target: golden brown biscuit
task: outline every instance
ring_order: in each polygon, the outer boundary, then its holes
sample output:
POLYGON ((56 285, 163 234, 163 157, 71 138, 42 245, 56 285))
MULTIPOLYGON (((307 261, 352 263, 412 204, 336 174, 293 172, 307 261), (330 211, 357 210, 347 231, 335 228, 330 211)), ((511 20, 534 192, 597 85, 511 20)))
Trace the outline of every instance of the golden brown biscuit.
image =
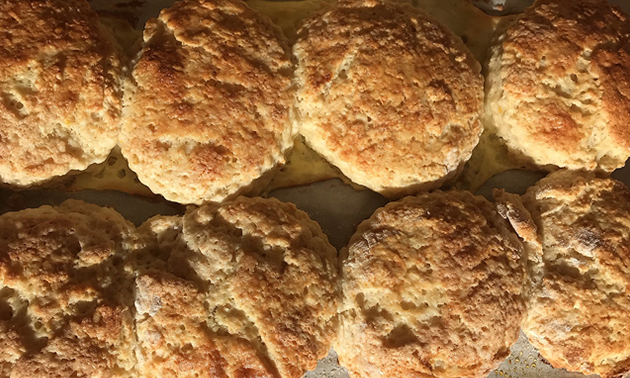
POLYGON ((293 50, 298 62, 296 73, 298 85, 297 103, 300 119, 300 130, 309 145, 338 168, 353 181, 388 196, 399 196, 438 186, 446 179, 454 176, 469 158, 482 130, 479 118, 483 107, 483 83, 478 64, 460 39, 435 20, 409 5, 379 0, 342 1, 306 20, 301 27, 293 50))
POLYGON ((524 201, 534 220, 543 245, 543 260, 532 273, 534 284, 529 306, 528 316, 522 328, 530 341, 553 366, 587 374, 598 374, 605 378, 622 377, 630 371, 630 191, 623 183, 610 179, 601 179, 589 174, 562 171, 549 175, 527 191, 524 201))
POLYGON ((295 132, 292 119, 292 66, 286 45, 280 31, 267 18, 252 10, 241 0, 183 0, 162 11, 157 19, 149 20, 145 28, 143 46, 126 89, 121 140, 121 149, 131 168, 150 189, 170 200, 185 203, 218 202, 243 190, 264 174, 284 161, 284 154, 292 145, 295 132))
POLYGON ((538 0, 500 38, 489 63, 486 103, 487 127, 503 139, 509 148, 525 160, 540 166, 554 166, 579 169, 611 171, 622 166, 630 155, 630 86, 630 19, 617 8, 611 6, 604 0, 538 0))
POLYGON ((75 170, 83 170, 91 164, 102 162, 117 143, 122 92, 120 76, 121 72, 120 49, 114 40, 105 30, 85 0, 17 0, 1 2, 0 7, 0 182, 20 186, 26 186, 48 180, 75 170))
POLYGON ((340 331, 333 348, 339 355, 340 364, 349 370, 351 377, 484 377, 509 354, 509 348, 517 339, 525 308, 522 292, 524 270, 522 245, 515 234, 487 200, 462 191, 438 192, 403 199, 387 205, 361 224, 346 249, 341 251, 343 303, 340 309, 340 331))
POLYGON ((137 261, 139 276, 136 282, 136 321, 140 343, 138 372, 144 377, 302 377, 305 372, 315 368, 317 361, 328 353, 337 325, 338 288, 336 251, 329 243, 317 224, 292 205, 269 199, 240 197, 219 207, 207 205, 197 209, 190 209, 184 217, 156 217, 146 222, 141 229, 155 240, 155 247, 149 255, 139 255, 137 261))
POLYGON ((233 377, 274 377, 271 363, 257 355, 257 350, 246 341, 215 334, 207 329, 206 321, 213 313, 206 306, 205 297, 194 283, 176 277, 166 272, 150 271, 138 277, 136 292, 136 315, 137 332, 140 349, 138 351, 139 363, 137 367, 140 377, 206 377, 210 378, 233 377), (239 343, 244 345, 238 349, 239 343))
POLYGON ((135 339, 132 314, 129 307, 133 305, 130 289, 132 281, 123 268, 127 252, 144 245, 135 232, 135 227, 113 210, 70 200, 57 207, 47 206, 0 215, 0 339, 2 347, 0 354, 0 377, 22 378, 45 377, 131 377, 136 360, 134 355, 135 339))

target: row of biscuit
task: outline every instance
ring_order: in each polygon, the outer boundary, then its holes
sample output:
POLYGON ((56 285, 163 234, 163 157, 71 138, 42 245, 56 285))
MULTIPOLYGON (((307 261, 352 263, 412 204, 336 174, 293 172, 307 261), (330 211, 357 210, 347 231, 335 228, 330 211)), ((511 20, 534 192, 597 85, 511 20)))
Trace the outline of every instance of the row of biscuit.
POLYGON ((4 99, 0 104, 0 182, 25 187, 104 160, 117 143, 142 183, 167 199, 183 203, 219 202, 242 192, 262 187, 285 157, 299 131, 306 143, 353 181, 392 198, 438 187, 459 174, 477 144, 484 125, 490 133, 496 134, 523 163, 544 168, 565 167, 609 172, 623 165, 630 153, 630 139, 626 130, 630 117, 630 49, 630 22, 625 14, 601 0, 562 1, 539 0, 511 25, 492 52, 487 71, 485 113, 482 70, 460 39, 438 22, 410 5, 378 0, 339 1, 304 20, 291 50, 278 27, 242 2, 233 0, 183 0, 146 23, 141 51, 134 60, 127 75, 121 52, 85 1, 26 0, 4 3, 0 20, 2 26, 0 82, 4 99))
POLYGON ((352 377, 484 377, 506 357, 521 328, 542 355, 556 367, 607 377, 620 377, 630 371, 630 188, 613 180, 561 170, 544 179, 521 196, 495 191, 497 205, 464 191, 426 193, 389 203, 363 222, 339 257, 317 224, 292 205, 271 199, 241 197, 223 204, 190 208, 184 216, 156 216, 137 229, 113 210, 76 201, 1 215, 0 223, 0 377, 266 377, 299 378, 325 356, 332 345, 352 377))

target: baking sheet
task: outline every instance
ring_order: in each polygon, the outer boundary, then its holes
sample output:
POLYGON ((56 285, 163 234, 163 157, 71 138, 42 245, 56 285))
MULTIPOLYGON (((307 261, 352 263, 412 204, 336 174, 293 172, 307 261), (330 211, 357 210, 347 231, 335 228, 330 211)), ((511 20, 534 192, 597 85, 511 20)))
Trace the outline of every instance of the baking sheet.
MULTIPOLYGON (((294 203, 320 224, 334 246, 339 249, 345 245, 359 222, 369 217, 375 209, 388 202, 384 197, 367 190, 357 191, 338 178, 301 186, 273 190, 268 194, 283 201, 294 203)), ((7 189, 0 189, 0 213, 48 204, 52 205, 61 203, 65 199, 74 198, 104 206, 114 207, 126 218, 138 225, 151 216, 158 214, 166 215, 183 213, 185 206, 164 201, 161 197, 136 195, 110 190, 85 190, 69 192, 62 187, 15 192, 7 189)), ((583 375, 553 368, 540 357, 522 334, 518 342, 513 346, 511 355, 494 371, 490 374, 489 378, 506 377, 518 378, 543 377, 556 378, 583 377, 583 375)), ((125 29, 126 22, 132 24, 140 30, 148 18, 156 16, 160 9, 170 6, 174 0, 95 0, 90 2, 100 15, 120 22, 117 33, 139 36, 141 32, 125 29)), ((458 34, 469 33, 488 37, 489 30, 500 23, 501 18, 497 18, 489 25, 481 16, 462 13, 470 11, 470 4, 463 0, 413 0, 414 4, 427 9, 439 18, 448 20, 447 25, 458 34)), ((542 173, 511 170, 494 176, 478 189, 477 193, 491 198, 492 188, 505 188, 508 192, 521 193, 545 175, 542 173)), ((320 0, 304 0, 306 1, 268 3, 268 9, 276 15, 275 21, 288 30, 298 13, 304 13, 319 8, 326 1, 320 0)), ((531 2, 527 0, 479 0, 474 2, 478 7, 493 15, 517 13, 531 2)), ((347 372, 337 364, 336 354, 332 350, 330 355, 318 363, 317 369, 306 374, 306 378, 335 378, 348 377, 347 372)), ((630 168, 615 171, 612 176, 630 185, 630 168)), ((614 0, 612 2, 622 6, 630 14, 630 0, 614 0)), ((483 56, 487 44, 480 43, 475 56, 483 56)), ((262 0, 250 0, 253 7, 266 6, 262 0)), ((128 42, 124 47, 131 53, 138 46, 128 42)), ((126 167, 119 168, 120 161, 113 165, 117 174, 126 167)))

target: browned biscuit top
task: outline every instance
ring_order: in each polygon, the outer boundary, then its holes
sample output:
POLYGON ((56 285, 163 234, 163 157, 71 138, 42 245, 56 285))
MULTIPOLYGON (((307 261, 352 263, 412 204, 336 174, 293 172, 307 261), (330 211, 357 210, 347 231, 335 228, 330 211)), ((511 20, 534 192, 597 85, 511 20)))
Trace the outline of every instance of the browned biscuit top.
POLYGON ((414 192, 427 185, 438 185, 449 174, 453 175, 461 163, 468 160, 482 130, 479 118, 483 107, 483 83, 479 65, 459 38, 435 20, 409 5, 377 0, 342 1, 305 21, 299 31, 294 53, 298 61, 296 72, 301 129, 307 143, 354 181, 386 195, 398 196, 414 192))
POLYGON ((347 250, 342 250, 342 286, 344 299, 340 311, 340 332, 334 348, 338 352, 341 364, 350 370, 352 377, 484 377, 509 354, 509 349, 518 337, 519 327, 525 312, 522 290, 525 269, 522 260, 522 246, 506 221, 499 216, 490 202, 466 192, 451 191, 419 195, 391 203, 375 212, 371 218, 361 224, 350 242, 347 250))
POLYGON ((67 201, 55 208, 48 206, 0 215, 0 338, 3 342, 0 354, 0 377, 130 377, 135 364, 133 318, 129 308, 132 304, 131 293, 125 289, 133 282, 124 272, 123 263, 126 253, 141 244, 134 227, 114 211, 78 201, 67 201))
POLYGON ((622 166, 630 155, 630 133, 627 126, 630 122, 630 21, 627 15, 603 0, 537 0, 507 31, 494 51, 488 80, 487 113, 491 118, 497 133, 506 140, 507 144, 539 165, 553 165, 575 169, 599 169, 610 171, 622 166))
POLYGON ((604 377, 621 377, 630 372, 630 190, 620 182, 610 179, 600 179, 590 175, 561 171, 547 177, 528 190, 524 200, 533 217, 543 244, 543 259, 538 268, 532 273, 534 284, 528 317, 523 326, 524 331, 532 343, 553 366, 589 374, 598 374, 604 377))
POLYGON ((139 372, 148 377, 168 377, 188 371, 203 376, 206 366, 202 364, 186 365, 190 346, 201 345, 200 352, 209 358, 206 363, 221 377, 267 377, 300 378, 328 353, 337 325, 338 286, 336 252, 316 223, 292 205, 269 199, 239 197, 234 201, 218 206, 204 206, 191 210, 183 217, 159 217, 149 220, 141 229, 153 236, 157 247, 150 256, 138 258, 140 277, 137 285, 140 296, 136 303, 139 337, 141 341, 139 372))
POLYGON ((291 147, 293 138, 292 111, 293 94, 291 81, 292 65, 281 33, 268 19, 238 0, 184 0, 161 12, 159 18, 150 20, 145 27, 143 47, 133 70, 132 78, 127 86, 121 148, 131 167, 138 175, 139 179, 155 192, 164 195, 167 199, 185 203, 201 203, 205 201, 219 201, 235 193, 284 160, 284 152, 291 147))
POLYGON ((90 164, 103 161, 117 142, 122 92, 120 86, 121 65, 119 48, 99 23, 98 18, 85 0, 17 0, 0 2, 0 182, 25 186, 65 174, 71 170, 83 170, 90 164))
POLYGON ((206 321, 212 314, 203 295, 195 284, 162 271, 149 271, 139 276, 136 282, 137 333, 138 337, 140 362, 137 368, 140 377, 196 377, 219 378, 274 377, 272 364, 257 354, 257 350, 246 341, 208 332, 206 321))

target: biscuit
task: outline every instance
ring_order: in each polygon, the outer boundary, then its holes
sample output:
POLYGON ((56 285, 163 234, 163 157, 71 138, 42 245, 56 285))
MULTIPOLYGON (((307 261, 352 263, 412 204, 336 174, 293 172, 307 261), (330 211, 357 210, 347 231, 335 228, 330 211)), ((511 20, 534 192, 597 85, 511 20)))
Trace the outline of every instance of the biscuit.
POLYGON ((73 170, 85 170, 90 164, 103 162, 117 142, 122 93, 120 75, 122 71, 120 47, 101 25, 96 14, 85 0, 18 0, 1 2, 0 10, 0 182, 18 186, 27 186, 45 181, 73 170))
POLYGON ((138 370, 141 377, 201 376, 206 377, 239 377, 243 376, 299 378, 308 370, 314 369, 318 360, 327 355, 337 327, 336 319, 339 294, 336 251, 329 243, 317 224, 292 205, 269 199, 241 197, 219 206, 206 205, 189 211, 182 217, 156 217, 146 222, 139 230, 154 239, 154 248, 147 254, 137 256, 136 305, 136 322, 140 344, 138 370))
POLYGON ((630 371, 630 250, 630 190, 619 181, 597 178, 592 174, 584 174, 567 171, 552 173, 528 190, 523 199, 533 218, 543 245, 542 260, 531 274, 533 282, 527 318, 523 325, 523 330, 531 342, 554 367, 590 374, 598 374, 605 378, 622 377, 630 371))
POLYGON ((437 21, 409 5, 379 0, 341 1, 305 21, 299 29, 297 41, 292 50, 296 58, 297 104, 301 132, 309 146, 338 168, 351 180, 387 196, 395 197, 439 186, 443 181, 456 175, 470 157, 482 130, 480 118, 483 107, 483 82, 479 65, 460 39, 437 21))
POLYGON ((120 143, 123 154, 141 181, 153 191, 169 200, 184 203, 218 202, 251 187, 254 181, 284 161, 285 152, 292 146, 294 134, 293 113, 292 66, 282 32, 267 19, 239 0, 183 0, 162 11, 157 19, 148 20, 145 28, 143 45, 132 72, 132 76, 125 88, 125 103, 120 143))
POLYGON ((630 155, 630 133, 627 126, 630 122, 630 20, 618 8, 611 6, 604 0, 538 0, 500 37, 488 65, 486 106, 487 128, 502 138, 509 148, 525 162, 546 168, 561 167, 572 169, 610 171, 623 166, 630 155))
POLYGON ((516 235, 490 202, 463 191, 438 191, 393 202, 378 210, 358 227, 347 248, 341 251, 341 275, 343 297, 340 313, 340 331, 333 347, 339 355, 340 364, 348 369, 351 377, 484 377, 509 355, 511 346, 518 338, 520 324, 525 313, 525 303, 522 291, 525 275, 523 247, 516 235))
POLYGON ((114 210, 86 204, 80 201, 69 200, 54 208, 49 206, 3 214, 0 218, 0 339, 2 343, 0 354, 0 377, 24 378, 47 377, 132 377, 136 361, 134 353, 135 339, 131 309, 134 301, 128 289, 133 281, 124 269, 124 261, 128 252, 143 245, 132 224, 126 221, 114 210))

